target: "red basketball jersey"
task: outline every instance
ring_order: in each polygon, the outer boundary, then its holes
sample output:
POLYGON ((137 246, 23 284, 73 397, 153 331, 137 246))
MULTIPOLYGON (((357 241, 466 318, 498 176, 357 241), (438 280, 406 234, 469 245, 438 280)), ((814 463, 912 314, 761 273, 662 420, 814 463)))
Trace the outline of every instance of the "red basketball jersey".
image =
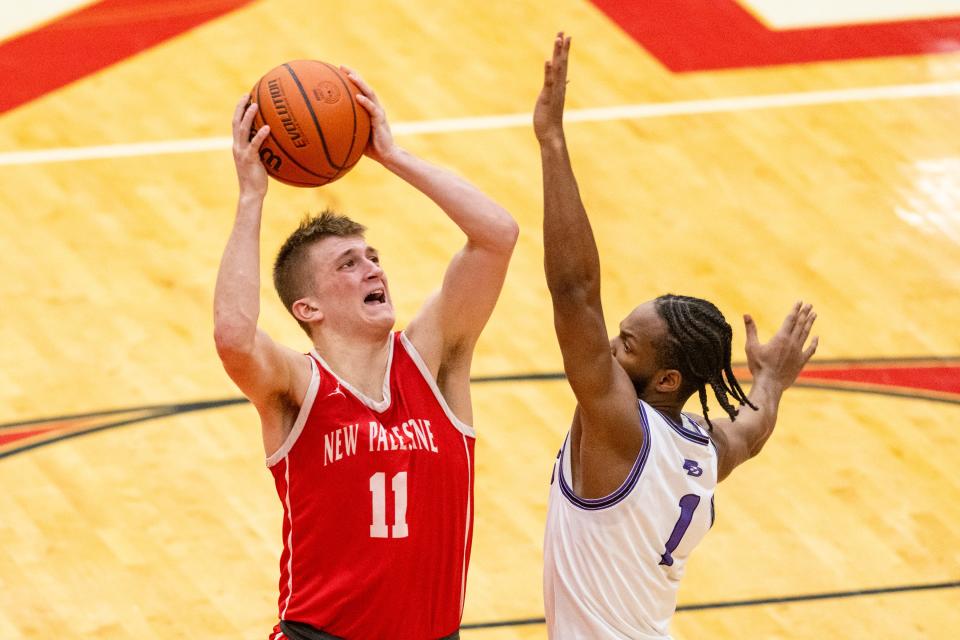
MULTIPOLYGON (((472 534, 474 431, 451 412, 426 366, 407 337, 397 331, 391 338, 382 402, 375 402, 335 375, 315 351, 310 353, 313 377, 293 429, 281 448, 267 459, 284 511, 279 607, 280 619, 303 622, 348 640, 436 640, 457 630, 461 620, 472 534)), ((277 627, 271 638, 282 637, 277 627)))

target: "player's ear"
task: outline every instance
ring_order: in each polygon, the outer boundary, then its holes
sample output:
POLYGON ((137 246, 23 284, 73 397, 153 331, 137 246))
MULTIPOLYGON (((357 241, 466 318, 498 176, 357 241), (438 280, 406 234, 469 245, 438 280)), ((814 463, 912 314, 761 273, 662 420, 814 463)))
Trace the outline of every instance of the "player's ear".
POLYGON ((291 308, 293 316, 299 321, 305 323, 315 323, 323 320, 323 314, 312 298, 301 298, 293 303, 291 308))
POLYGON ((655 376, 655 388, 662 393, 672 393, 677 391, 680 387, 682 383, 682 375, 677 369, 660 369, 655 376))

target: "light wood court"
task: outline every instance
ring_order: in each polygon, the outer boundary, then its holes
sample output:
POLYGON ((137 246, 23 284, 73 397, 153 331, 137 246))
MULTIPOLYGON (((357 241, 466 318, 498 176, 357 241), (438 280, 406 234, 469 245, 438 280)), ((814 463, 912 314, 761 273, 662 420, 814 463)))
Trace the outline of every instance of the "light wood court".
MULTIPOLYGON (((687 45, 670 50, 671 29, 696 33, 704 50, 737 34, 706 37, 704 23, 650 22, 648 43, 588 0, 461 2, 363 0, 335 3, 263 0, 246 3, 0 113, 0 605, 0 638, 263 638, 275 622, 281 511, 262 454, 257 418, 223 373, 213 347, 211 303, 216 267, 232 221, 236 184, 227 140, 233 104, 265 70, 287 59, 318 58, 355 67, 381 95, 401 145, 468 177, 514 212, 523 230, 503 295, 475 359, 475 404, 477 432, 476 526, 463 633, 465 640, 544 639, 540 554, 550 471, 574 405, 565 381, 522 376, 561 371, 542 268, 540 166, 529 118, 555 31, 573 33, 567 133, 580 186, 601 247, 606 318, 611 328, 638 303, 667 291, 708 297, 726 313, 735 331, 735 359, 742 361, 742 313, 753 313, 763 337, 771 335, 796 298, 818 307, 819 372, 785 397, 777 432, 764 452, 717 489, 717 524, 690 561, 672 631, 678 640, 760 638, 946 638, 960 629, 960 437, 960 131, 960 52, 877 52, 859 58, 718 63, 721 53, 696 59, 687 45)), ((275 298, 268 275, 274 251, 303 213, 332 205, 367 224, 390 279, 402 327, 438 283, 441 270, 461 242, 457 230, 429 202, 367 159, 350 176, 315 191, 271 183, 265 211, 262 326, 281 342, 307 350, 306 339, 275 298)), ((929 0, 918 13, 874 16, 857 1, 825 26, 938 21, 943 42, 960 42, 960 5, 929 0)), ((811 29, 808 17, 781 11, 786 1, 743 0, 744 11, 770 32, 811 29)), ((62 2, 27 25, 11 24, 0 46, 0 64, 27 64, 4 56, 4 46, 34 29, 54 28, 65 11, 101 4, 62 2)), ((124 0, 138 9, 108 13, 110 20, 178 20, 171 3, 124 0)))

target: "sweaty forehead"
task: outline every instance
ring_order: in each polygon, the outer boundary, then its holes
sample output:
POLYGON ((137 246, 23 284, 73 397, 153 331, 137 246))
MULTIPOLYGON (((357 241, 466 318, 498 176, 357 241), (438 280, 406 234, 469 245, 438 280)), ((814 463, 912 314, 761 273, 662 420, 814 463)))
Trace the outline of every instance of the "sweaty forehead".
POLYGON ((353 236, 328 236, 314 243, 311 247, 310 252, 312 257, 316 260, 323 262, 327 262, 334 261, 347 251, 355 251, 364 254, 371 250, 364 237, 359 235, 353 236))
POLYGON ((638 306, 626 317, 622 323, 622 327, 632 333, 639 336, 641 335, 656 339, 665 334, 667 330, 667 325, 656 310, 655 305, 653 301, 648 301, 638 306))

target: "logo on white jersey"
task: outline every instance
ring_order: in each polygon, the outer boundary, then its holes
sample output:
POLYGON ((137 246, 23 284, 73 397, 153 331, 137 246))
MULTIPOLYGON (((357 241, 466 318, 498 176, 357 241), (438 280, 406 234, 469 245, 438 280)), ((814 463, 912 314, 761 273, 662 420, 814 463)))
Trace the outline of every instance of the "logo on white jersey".
POLYGON ((695 477, 698 477, 702 475, 703 471, 698 462, 690 459, 684 459, 683 469, 687 471, 687 475, 695 477))

